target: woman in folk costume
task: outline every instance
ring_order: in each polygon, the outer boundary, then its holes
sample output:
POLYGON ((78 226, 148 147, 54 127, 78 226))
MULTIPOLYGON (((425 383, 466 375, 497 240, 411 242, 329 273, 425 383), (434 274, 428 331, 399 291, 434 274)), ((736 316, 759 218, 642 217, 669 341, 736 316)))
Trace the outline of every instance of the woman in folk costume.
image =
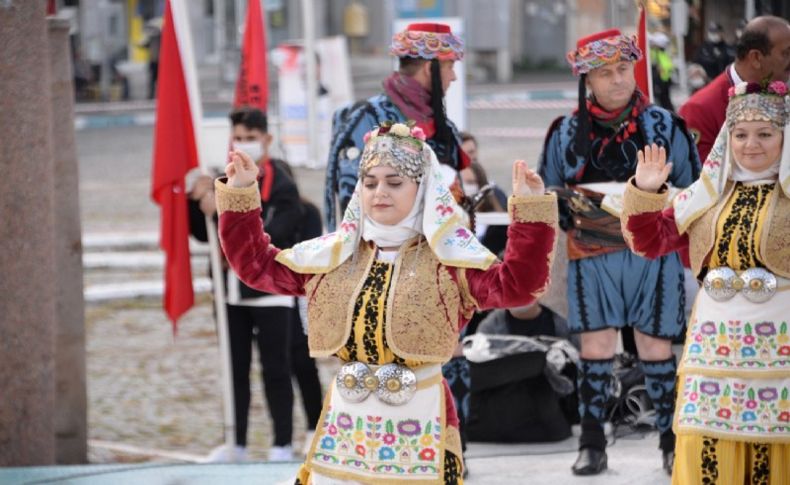
POLYGON ((674 428, 678 438, 672 484, 789 484, 790 480, 790 315, 787 297, 790 293, 790 126, 790 97, 784 84, 778 81, 765 86, 746 82, 731 88, 726 121, 706 162, 699 180, 675 197, 671 207, 664 209, 668 197, 664 183, 671 166, 662 148, 649 147, 641 154, 636 174, 626 189, 622 222, 627 241, 635 252, 652 258, 677 250, 688 250, 692 269, 703 284, 692 313, 680 368, 674 428))
POLYGON ((308 339, 312 357, 338 356, 344 364, 331 384, 308 456, 297 477, 297 484, 358 483, 400 483, 404 480, 427 483, 461 483, 462 463, 458 422, 451 394, 441 375, 441 364, 451 359, 461 329, 477 309, 523 305, 534 300, 547 287, 557 225, 556 196, 544 194, 543 181, 520 160, 514 165, 513 194, 508 204, 512 220, 507 249, 501 262, 480 244, 463 224, 463 215, 448 188, 433 150, 425 143, 422 130, 400 123, 384 125, 370 133, 361 158, 359 180, 338 231, 281 251, 270 244, 259 217, 254 165, 243 153, 233 152, 227 182, 216 182, 221 242, 232 267, 248 285, 269 292, 308 297, 308 339))

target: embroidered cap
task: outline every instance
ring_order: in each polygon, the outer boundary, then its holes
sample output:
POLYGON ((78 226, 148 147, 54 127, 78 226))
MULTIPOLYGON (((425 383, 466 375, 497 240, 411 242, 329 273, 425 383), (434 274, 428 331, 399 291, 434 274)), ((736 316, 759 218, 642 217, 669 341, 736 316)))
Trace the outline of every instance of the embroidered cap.
POLYGON ((775 81, 766 85, 750 82, 742 82, 728 90, 728 94, 730 98, 727 108, 726 122, 728 130, 732 131, 736 123, 744 121, 766 121, 772 123, 777 129, 782 130, 787 123, 790 116, 790 100, 787 87, 782 81, 775 81))
POLYGON ((426 167, 429 162, 429 155, 426 148, 424 131, 412 122, 405 123, 394 123, 386 121, 379 127, 364 135, 365 145, 360 161, 359 177, 361 180, 372 167, 384 165, 393 168, 400 176, 409 178, 418 183, 422 180, 426 167))
POLYGON ((463 43, 461 39, 453 34, 449 26, 445 24, 435 23, 411 23, 404 31, 396 33, 393 37, 390 49, 391 54, 398 57, 406 57, 445 60, 461 60, 463 56, 463 43))
POLYGON ((642 52, 637 45, 636 36, 624 36, 619 29, 611 29, 579 39, 576 50, 568 52, 566 58, 572 68, 574 75, 585 74, 592 70, 608 64, 624 61, 636 61, 642 58, 642 52))

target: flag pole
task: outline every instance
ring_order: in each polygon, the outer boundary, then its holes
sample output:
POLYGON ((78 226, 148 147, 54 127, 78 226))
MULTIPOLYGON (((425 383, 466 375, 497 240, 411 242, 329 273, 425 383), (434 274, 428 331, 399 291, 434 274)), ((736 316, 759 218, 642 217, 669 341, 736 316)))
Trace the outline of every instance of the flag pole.
MULTIPOLYGON (((227 313, 222 277, 223 273, 221 264, 219 244, 216 227, 212 216, 205 217, 210 250, 210 262, 213 279, 214 301, 217 318, 217 328, 220 352, 221 390, 223 398, 223 415, 225 444, 229 447, 235 446, 235 426, 234 401, 232 385, 227 313)), ((196 144, 200 138, 202 119, 202 107, 198 83, 198 79, 188 18, 187 4, 185 0, 170 0, 173 11, 174 26, 182 42, 179 46, 181 50, 182 60, 190 103, 196 144)), ((203 174, 209 173, 204 163, 200 158, 198 150, 198 164, 203 174)))
POLYGON ((313 169, 319 167, 318 152, 318 117, 317 108, 318 80, 315 45, 315 17, 313 0, 302 0, 302 10, 304 47, 303 51, 305 58, 306 78, 307 120, 308 167, 313 169))

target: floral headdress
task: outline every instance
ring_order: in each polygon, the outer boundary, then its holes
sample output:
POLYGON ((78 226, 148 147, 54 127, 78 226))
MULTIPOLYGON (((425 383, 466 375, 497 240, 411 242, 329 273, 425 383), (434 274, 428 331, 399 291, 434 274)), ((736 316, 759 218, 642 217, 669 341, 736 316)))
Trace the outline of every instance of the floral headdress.
POLYGON ((462 40, 453 34, 448 25, 436 23, 412 23, 405 30, 394 35, 390 49, 391 54, 398 57, 406 57, 445 60, 462 60, 464 53, 462 40))
POLYGON ((729 90, 730 100, 727 109, 726 122, 722 127, 705 162, 699 179, 676 196, 673 201, 676 223, 681 234, 707 210, 718 202, 724 192, 725 185, 735 171, 730 144, 730 133, 736 123, 743 121, 768 121, 778 129, 783 130, 783 146, 780 158, 777 182, 786 197, 790 197, 790 125, 787 120, 790 116, 790 98, 787 86, 780 81, 768 83, 740 83, 729 90))
POLYGON ((451 180, 445 178, 436 155, 430 146, 424 142, 425 136, 421 129, 410 124, 387 122, 365 135, 366 144, 360 163, 360 178, 337 231, 320 237, 302 242, 277 254, 277 261, 300 273, 326 273, 336 268, 351 257, 359 246, 366 222, 367 217, 363 214, 361 196, 364 175, 370 168, 384 164, 393 168, 400 174, 420 183, 417 197, 421 212, 418 225, 413 229, 424 237, 435 256, 445 265, 486 270, 497 258, 479 241, 466 225, 466 213, 457 203, 450 189, 451 180))
POLYGON ((416 126, 412 120, 406 123, 394 123, 390 121, 386 121, 377 128, 367 133, 364 137, 365 146, 360 160, 359 175, 361 180, 369 170, 376 166, 385 165, 394 169, 400 176, 412 179, 415 183, 419 183, 424 175, 426 167, 429 162, 429 157, 425 147, 426 136, 422 129, 416 126))
POLYGON ((577 43, 577 49, 567 53, 566 58, 572 68, 574 75, 586 74, 592 70, 606 65, 622 61, 636 61, 642 58, 642 53, 637 44, 635 36, 624 36, 619 29, 610 29, 605 31, 582 38, 577 43))
POLYGON ((786 83, 779 81, 768 83, 743 82, 729 88, 728 94, 730 98, 727 110, 726 122, 729 132, 733 129, 735 124, 742 121, 764 121, 771 122, 776 128, 781 130, 787 124, 790 110, 786 100, 788 89, 786 83))

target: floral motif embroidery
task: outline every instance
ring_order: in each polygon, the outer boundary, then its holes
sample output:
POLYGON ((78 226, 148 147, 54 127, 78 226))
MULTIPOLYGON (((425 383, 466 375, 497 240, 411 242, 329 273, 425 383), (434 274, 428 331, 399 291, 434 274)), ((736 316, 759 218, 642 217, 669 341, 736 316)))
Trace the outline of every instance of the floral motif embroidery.
POLYGON ((697 320, 692 325, 689 335, 692 343, 688 347, 683 363, 684 367, 711 369, 774 371, 781 369, 790 369, 790 361, 787 357, 790 353, 790 336, 787 322, 746 322, 739 320, 732 320, 725 322, 701 321, 697 320))
POLYGON ((790 436, 790 380, 750 380, 734 378, 716 378, 691 375, 685 377, 678 421, 679 426, 713 429, 717 431, 743 435, 766 434, 790 436))
POLYGON ((331 405, 327 410, 322 427, 324 435, 314 453, 314 458, 326 463, 350 465, 354 468, 361 470, 383 472, 398 474, 435 474, 439 470, 440 458, 438 446, 441 442, 441 426, 439 417, 422 422, 415 419, 393 420, 371 415, 354 417, 344 412, 333 411, 331 405))

